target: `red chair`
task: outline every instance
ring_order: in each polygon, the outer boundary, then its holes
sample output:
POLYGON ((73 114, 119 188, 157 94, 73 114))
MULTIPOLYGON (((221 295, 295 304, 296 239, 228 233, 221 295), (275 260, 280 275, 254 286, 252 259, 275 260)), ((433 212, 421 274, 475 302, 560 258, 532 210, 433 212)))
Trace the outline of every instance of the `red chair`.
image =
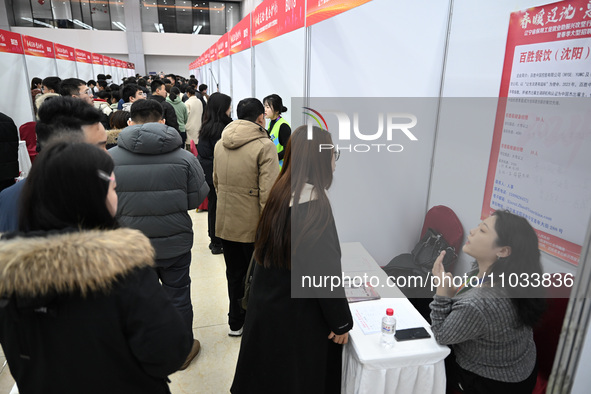
MULTIPOLYGON (((538 374, 536 384, 533 393, 538 394, 542 394, 546 392, 549 377, 551 373, 565 315, 569 300, 571 288, 564 285, 564 279, 567 274, 560 272, 562 286, 548 288, 547 308, 542 317, 534 329, 534 340, 537 350, 538 374)), ((552 283, 559 283, 559 282, 552 273, 552 283)))
MULTIPOLYGON (((207 211, 208 209, 208 198, 206 197, 205 199, 197 209, 199 211, 207 211)), ((190 145, 190 151, 195 155, 193 156, 198 157, 198 153, 194 140, 191 140, 190 145)))
POLYGON ((30 157, 31 163, 33 163, 38 153, 36 149, 37 147, 36 131, 35 130, 36 126, 36 122, 27 122, 20 126, 19 131, 20 139, 26 142, 27 150, 30 157))

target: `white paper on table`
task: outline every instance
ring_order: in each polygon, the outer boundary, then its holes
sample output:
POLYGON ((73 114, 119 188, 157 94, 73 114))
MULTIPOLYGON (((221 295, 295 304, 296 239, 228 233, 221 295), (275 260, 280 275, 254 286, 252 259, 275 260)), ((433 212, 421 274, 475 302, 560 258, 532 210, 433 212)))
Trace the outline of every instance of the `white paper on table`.
POLYGON ((341 259, 341 266, 343 272, 364 272, 374 270, 375 266, 370 259, 366 256, 359 254, 355 254, 353 255, 343 255, 341 259))
POLYGON ((398 304, 389 306, 387 302, 366 302, 357 304, 350 304, 350 308, 356 325, 358 325, 365 335, 377 333, 381 331, 381 323, 387 308, 391 306, 394 310, 394 316, 396 319, 396 330, 419 327, 423 327, 425 323, 421 316, 417 312, 418 317, 414 314, 409 312, 405 306, 398 304))

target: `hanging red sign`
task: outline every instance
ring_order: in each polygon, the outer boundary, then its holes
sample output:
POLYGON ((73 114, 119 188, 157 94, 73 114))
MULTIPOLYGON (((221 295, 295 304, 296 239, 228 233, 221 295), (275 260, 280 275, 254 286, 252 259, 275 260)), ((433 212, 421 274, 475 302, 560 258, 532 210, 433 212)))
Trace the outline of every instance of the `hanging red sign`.
POLYGON ((306 13, 306 26, 310 26, 314 24, 335 16, 339 14, 366 3, 372 0, 310 0, 307 2, 306 13))
POLYGON ((220 59, 229 55, 230 54, 229 50, 228 39, 228 33, 225 33, 218 41, 216 44, 217 59, 220 59))
POLYGON ((0 30, 0 52, 20 54, 24 53, 20 34, 4 30, 0 30))
POLYGON ((103 57, 102 55, 93 53, 92 56, 92 60, 93 64, 98 65, 103 65, 103 57))
POLYGON ((252 45, 254 46, 302 27, 304 27, 305 19, 305 0, 288 0, 284 1, 274 0, 265 0, 252 12, 252 45))
POLYGON ((234 26, 229 33, 230 54, 234 54, 249 48, 251 47, 251 36, 250 32, 251 26, 251 13, 234 26))
POLYGON ((55 43, 54 45, 55 49, 55 58, 63 60, 76 61, 75 51, 74 48, 55 43))
POLYGON ((91 53, 80 49, 75 49, 76 61, 80 63, 86 63, 91 64, 92 62, 91 53))
POLYGON ((22 36, 23 40, 24 52, 26 55, 42 57, 51 58, 55 58, 55 54, 52 42, 29 36, 22 36))

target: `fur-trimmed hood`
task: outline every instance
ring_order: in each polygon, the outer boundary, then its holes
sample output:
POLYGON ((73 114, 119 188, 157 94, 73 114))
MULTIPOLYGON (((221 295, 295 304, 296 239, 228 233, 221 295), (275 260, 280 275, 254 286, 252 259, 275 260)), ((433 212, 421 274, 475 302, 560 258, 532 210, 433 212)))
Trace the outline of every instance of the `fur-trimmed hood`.
POLYGON ((139 231, 130 229, 118 229, 107 231, 93 230, 54 234, 36 237, 18 237, 0 241, 0 295, 30 298, 38 298, 53 294, 62 294, 78 292, 83 296, 89 293, 108 291, 118 276, 127 274, 134 269, 153 265, 154 251, 148 238, 139 231))

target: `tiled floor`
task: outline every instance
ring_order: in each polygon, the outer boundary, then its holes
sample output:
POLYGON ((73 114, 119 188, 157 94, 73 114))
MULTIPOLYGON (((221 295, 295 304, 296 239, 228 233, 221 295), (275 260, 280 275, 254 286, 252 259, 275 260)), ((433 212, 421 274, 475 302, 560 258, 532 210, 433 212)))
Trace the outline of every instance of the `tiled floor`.
MULTIPOLYGON (((209 240, 207 233, 207 212, 190 212, 193 221, 195 237, 192 255, 191 275, 192 281, 192 297, 194 313, 194 328, 195 338, 200 340, 202 347, 200 355, 185 371, 175 373, 169 377, 171 381, 170 387, 173 394, 188 393, 193 394, 228 393, 231 385, 240 344, 240 339, 227 336, 228 330, 227 319, 228 303, 224 260, 222 255, 212 255, 208 248, 209 240)), ((14 382, 6 365, 0 372, 0 394, 9 394, 14 382)), ((0 369, 5 361, 4 355, 0 352, 0 369)))

